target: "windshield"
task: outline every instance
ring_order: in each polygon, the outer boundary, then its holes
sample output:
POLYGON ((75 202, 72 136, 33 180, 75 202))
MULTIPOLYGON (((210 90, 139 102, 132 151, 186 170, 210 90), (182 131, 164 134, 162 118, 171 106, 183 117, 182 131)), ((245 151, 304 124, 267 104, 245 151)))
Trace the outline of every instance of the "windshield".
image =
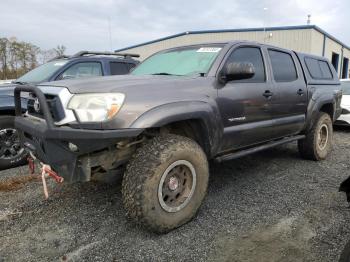
POLYGON ((68 62, 67 60, 56 60, 44 64, 32 70, 25 74, 21 77, 16 80, 17 82, 30 83, 39 83, 45 81, 50 77, 60 68, 68 62))
POLYGON ((350 81, 343 81, 345 82, 341 82, 342 92, 343 90, 343 95, 350 95, 350 81))
POLYGON ((136 68, 131 74, 136 75, 177 75, 182 76, 198 74, 207 74, 212 64, 222 48, 222 46, 193 46, 189 47, 181 48, 158 53, 147 59, 136 68))

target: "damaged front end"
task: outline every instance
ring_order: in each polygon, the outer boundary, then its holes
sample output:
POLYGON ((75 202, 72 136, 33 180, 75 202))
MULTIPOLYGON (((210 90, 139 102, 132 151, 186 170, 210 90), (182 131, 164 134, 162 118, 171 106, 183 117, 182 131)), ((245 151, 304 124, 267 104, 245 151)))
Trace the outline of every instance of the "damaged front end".
POLYGON ((65 182, 87 181, 91 180, 94 174, 110 174, 119 172, 125 165, 134 151, 136 144, 142 141, 140 134, 144 131, 141 129, 126 129, 106 130, 84 129, 67 125, 61 126, 56 125, 53 113, 55 110, 47 100, 47 94, 42 92, 39 88, 30 86, 20 86, 15 89, 15 105, 16 111, 15 126, 19 131, 24 148, 27 150, 41 162, 49 165, 53 171, 63 177, 65 182), (20 107, 20 96, 21 92, 28 92, 34 95, 40 106, 41 118, 28 115, 22 115, 20 107))

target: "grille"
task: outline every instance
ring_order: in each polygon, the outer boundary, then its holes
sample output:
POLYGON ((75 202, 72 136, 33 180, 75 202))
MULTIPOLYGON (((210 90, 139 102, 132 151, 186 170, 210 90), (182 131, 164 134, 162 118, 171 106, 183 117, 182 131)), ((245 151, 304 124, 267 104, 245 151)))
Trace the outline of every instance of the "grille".
MULTIPOLYGON (((58 122, 64 119, 65 117, 64 109, 62 104, 58 96, 57 95, 53 95, 45 94, 46 101, 47 103, 52 117, 55 122, 58 122)), ((34 94, 30 94, 30 98, 27 105, 28 114, 37 117, 44 119, 44 116, 42 111, 40 108, 38 111, 35 109, 39 109, 35 106, 36 101, 36 97, 34 94)))

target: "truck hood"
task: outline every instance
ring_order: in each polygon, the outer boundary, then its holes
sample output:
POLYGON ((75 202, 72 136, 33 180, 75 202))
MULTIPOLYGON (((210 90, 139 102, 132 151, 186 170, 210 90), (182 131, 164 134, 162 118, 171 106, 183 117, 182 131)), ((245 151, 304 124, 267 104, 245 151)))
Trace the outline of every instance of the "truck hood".
MULTIPOLYGON (((11 84, 13 83, 9 84, 0 85, 0 97, 10 97, 10 99, 14 99, 12 98, 14 95, 14 90, 16 86, 21 86, 18 84, 11 84)), ((24 92, 22 94, 21 92, 21 97, 25 99, 29 98, 28 97, 28 93, 24 92)), ((1 103, 0 106, 1 108, 1 103)))
POLYGON ((12 82, 10 83, 6 83, 0 84, 0 91, 2 88, 13 87, 11 86, 16 86, 16 84, 13 84, 12 82))
POLYGON ((0 96, 13 96, 14 90, 17 85, 15 84, 3 84, 1 85, 0 86, 0 96))
POLYGON ((177 89, 182 87, 185 82, 190 82, 194 80, 199 78, 203 79, 203 77, 191 76, 192 77, 182 76, 170 76, 148 75, 144 76, 124 75, 118 76, 110 76, 94 78, 90 78, 71 80, 66 80, 58 81, 47 83, 40 84, 39 86, 46 86, 63 87, 67 88, 70 92, 74 94, 91 93, 106 93, 121 92, 126 93, 135 91, 135 89, 140 90, 140 88, 145 89, 152 89, 152 90, 160 88, 164 90, 166 88, 167 90, 175 88, 177 89))

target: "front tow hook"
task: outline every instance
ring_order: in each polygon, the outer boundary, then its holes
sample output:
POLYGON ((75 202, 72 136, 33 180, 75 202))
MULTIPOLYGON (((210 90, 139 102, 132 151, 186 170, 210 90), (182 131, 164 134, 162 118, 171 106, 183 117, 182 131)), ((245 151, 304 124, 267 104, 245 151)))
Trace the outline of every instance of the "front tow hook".
POLYGON ((54 171, 52 170, 50 166, 43 163, 37 160, 37 159, 30 151, 30 156, 28 159, 28 164, 30 173, 33 174, 35 173, 35 164, 33 164, 37 161, 39 163, 41 172, 41 176, 43 187, 43 188, 45 199, 48 199, 49 197, 48 189, 47 187, 46 178, 51 178, 55 180, 57 184, 58 183, 62 183, 64 182, 64 178, 60 176, 54 171))

